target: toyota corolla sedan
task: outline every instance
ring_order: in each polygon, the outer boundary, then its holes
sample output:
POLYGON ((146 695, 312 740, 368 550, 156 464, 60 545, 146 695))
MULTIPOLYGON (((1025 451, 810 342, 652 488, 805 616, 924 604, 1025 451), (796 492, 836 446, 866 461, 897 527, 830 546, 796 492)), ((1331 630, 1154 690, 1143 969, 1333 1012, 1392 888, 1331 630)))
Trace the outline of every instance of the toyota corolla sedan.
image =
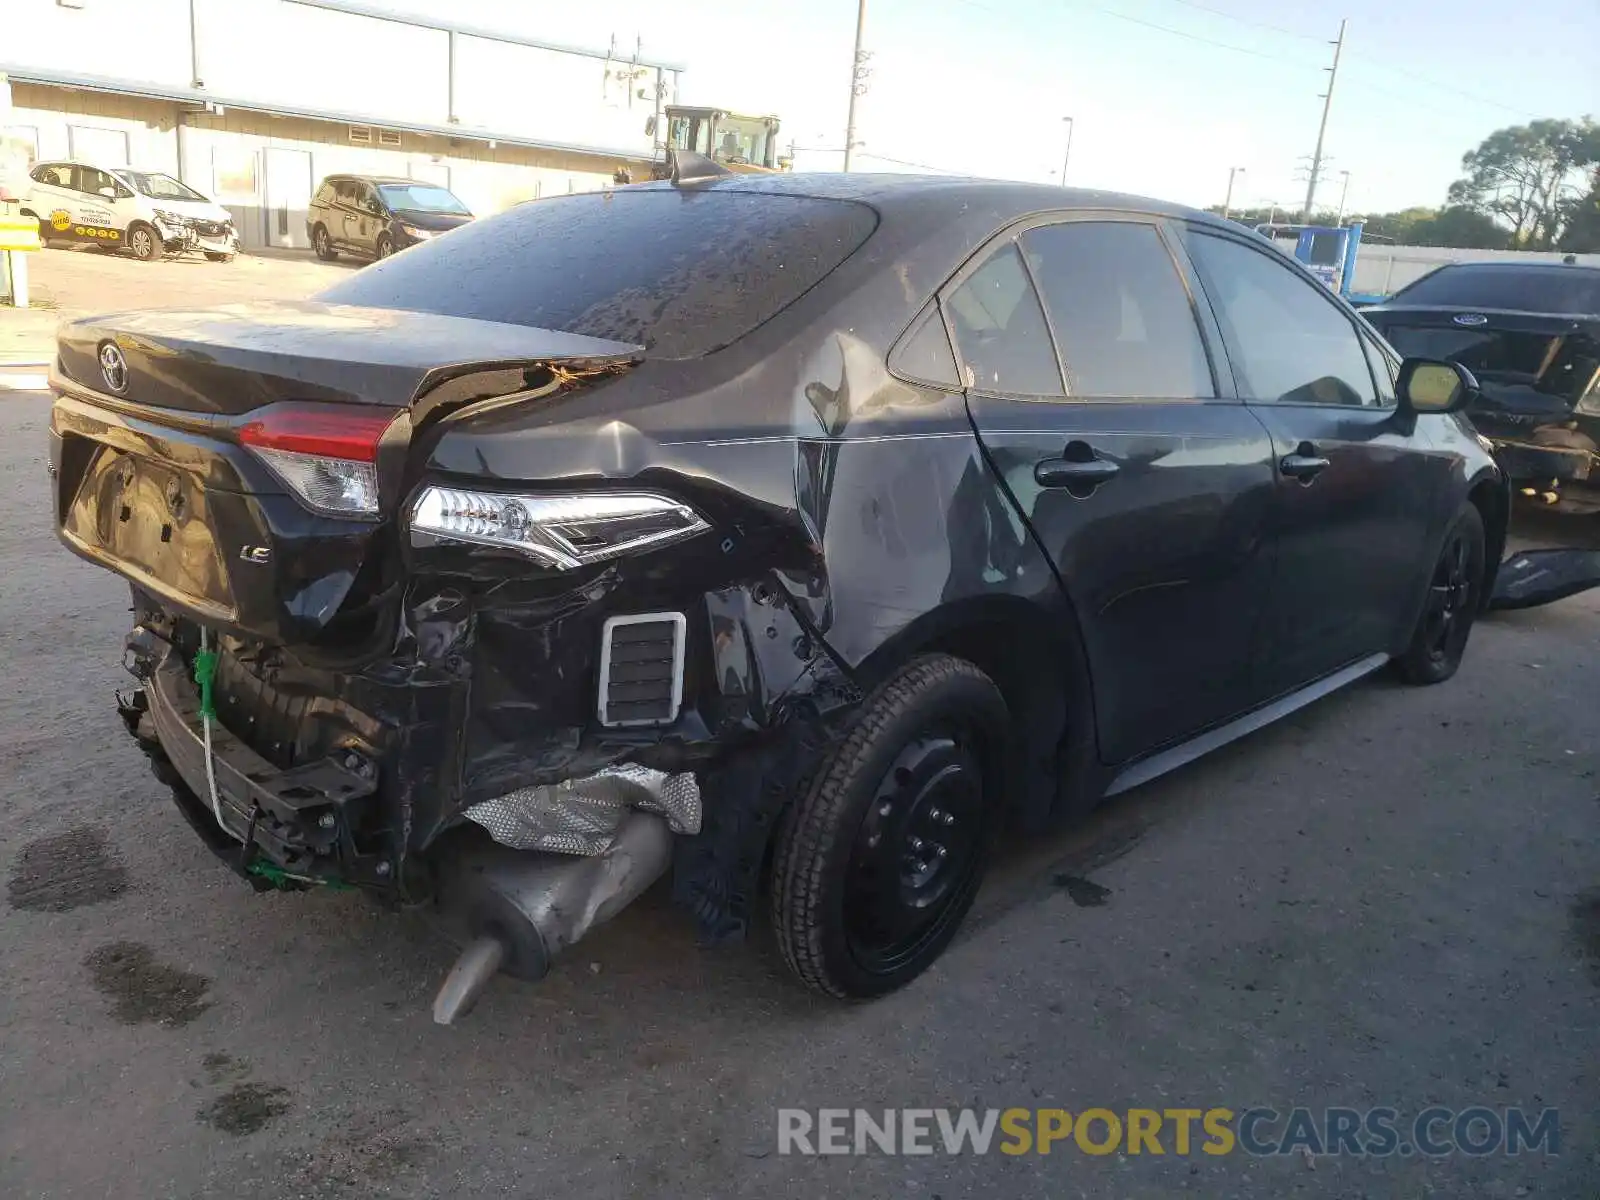
POLYGON ((710 941, 735 937, 764 908, 798 980, 833 997, 872 997, 908 983, 941 955, 968 910, 998 831, 1040 830, 1387 666, 1422 685, 1454 674, 1501 554, 1508 506, 1505 480, 1459 411, 1476 386, 1464 366, 1397 357, 1344 302, 1247 231, 1202 213, 1126 196, 976 180, 786 175, 688 178, 526 204, 379 263, 306 302, 93 317, 62 326, 50 441, 59 537, 71 551, 128 579, 135 605, 119 711, 186 819, 226 862, 261 889, 344 884, 437 913, 465 947, 434 1007, 440 1021, 461 1014, 497 970, 537 979, 555 955, 663 877, 710 941))

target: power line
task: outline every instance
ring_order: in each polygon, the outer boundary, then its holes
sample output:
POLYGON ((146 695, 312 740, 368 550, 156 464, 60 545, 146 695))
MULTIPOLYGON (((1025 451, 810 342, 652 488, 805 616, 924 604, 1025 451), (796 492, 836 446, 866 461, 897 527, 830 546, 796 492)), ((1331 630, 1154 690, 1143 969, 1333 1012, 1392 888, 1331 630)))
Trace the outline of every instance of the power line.
POLYGON ((971 172, 954 170, 923 163, 914 162, 877 154, 861 151, 859 157, 944 174, 963 176, 971 172))
POLYGON ((1244 17, 1199 3, 1195 0, 1173 0, 1173 2, 1243 24, 1275 32, 1288 36, 1315 42, 1324 41, 1318 36, 1293 30, 1280 26, 1244 17))
POLYGON ((1409 79, 1414 82, 1448 92, 1485 105, 1527 117, 1538 117, 1537 113, 1455 87, 1405 69, 1400 68, 1360 53, 1352 52, 1350 56, 1368 64, 1382 68, 1386 72, 1409 79))
MULTIPOLYGON (((1535 113, 1428 77, 1353 50, 1348 56, 1379 67, 1392 74, 1406 78, 1423 85, 1436 88, 1479 103, 1523 116, 1536 117, 1535 113)), ((1227 12, 1193 0, 1171 0, 1175 3, 1245 25, 1275 32, 1286 36, 1313 41, 1322 40, 1312 35, 1227 12)))
POLYGON ((1197 42, 1264 59, 1274 62, 1295 65, 1311 65, 1300 60, 1241 46, 1140 18, 1092 4, 1082 4, 1087 8, 1113 18, 1197 42))
MULTIPOLYGON (((1078 3, 1076 7, 1085 8, 1106 16, 1197 42, 1279 63, 1286 63, 1290 65, 1311 65, 1302 61, 1249 48, 1133 16, 1091 3, 1078 3)), ((1015 17, 1016 14, 976 0, 957 0, 970 7, 1003 17, 1015 17)))
MULTIPOLYGON (((1193 41, 1287 65, 1311 67, 1316 66, 1302 59, 1274 54, 1235 44, 1112 10, 1096 4, 1080 2, 1078 6, 1120 20, 1193 41)), ((1356 51, 1351 51, 1347 56, 1378 67, 1392 75, 1408 79, 1424 86, 1436 88, 1485 105, 1526 117, 1538 117, 1536 113, 1442 82, 1356 51)), ((1269 30, 1298 39, 1317 41, 1324 40, 1311 35, 1228 13, 1193 0, 1173 0, 1180 4, 1243 24, 1269 30)), ((958 2, 1001 16, 1016 16, 978 0, 958 0, 958 2)))

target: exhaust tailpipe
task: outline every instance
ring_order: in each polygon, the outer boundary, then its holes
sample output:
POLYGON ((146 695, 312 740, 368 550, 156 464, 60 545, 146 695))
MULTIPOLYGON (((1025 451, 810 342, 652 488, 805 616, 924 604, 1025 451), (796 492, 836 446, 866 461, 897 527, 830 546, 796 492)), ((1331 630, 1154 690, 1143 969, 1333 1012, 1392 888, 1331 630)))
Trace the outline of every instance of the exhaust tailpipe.
POLYGON ((466 928, 470 939, 437 994, 432 1008, 435 1022, 448 1025, 469 1011, 498 970, 531 982, 544 977, 555 955, 625 908, 666 872, 672 856, 672 834, 664 818, 635 810, 623 820, 610 847, 599 855, 579 856, 515 850, 489 841, 464 848, 440 866, 440 905, 466 928))

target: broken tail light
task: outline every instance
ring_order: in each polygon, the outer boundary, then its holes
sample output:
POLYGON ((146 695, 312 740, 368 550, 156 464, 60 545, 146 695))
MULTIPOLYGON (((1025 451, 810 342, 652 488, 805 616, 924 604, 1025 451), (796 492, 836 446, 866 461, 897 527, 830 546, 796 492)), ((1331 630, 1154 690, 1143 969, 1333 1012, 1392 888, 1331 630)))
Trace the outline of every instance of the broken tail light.
POLYGON ((420 492, 411 509, 411 538, 413 545, 432 545, 441 540, 477 544, 516 552, 564 570, 678 542, 711 527, 689 505, 652 493, 605 493, 558 495, 498 493, 430 485, 420 492))
POLYGON ((281 403, 257 409, 239 431, 239 439, 309 510, 324 515, 349 519, 373 520, 381 515, 376 463, 379 443, 398 412, 392 409, 319 404, 281 403))

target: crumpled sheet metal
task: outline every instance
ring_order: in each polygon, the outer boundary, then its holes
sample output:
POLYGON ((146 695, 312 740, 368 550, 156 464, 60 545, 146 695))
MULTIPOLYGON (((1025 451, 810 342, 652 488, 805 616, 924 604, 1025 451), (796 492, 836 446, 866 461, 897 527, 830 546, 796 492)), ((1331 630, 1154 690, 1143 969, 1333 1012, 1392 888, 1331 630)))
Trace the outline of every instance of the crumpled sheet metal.
POLYGON ((634 764, 616 764, 587 777, 520 789, 466 808, 465 815, 488 831, 495 841, 510 848, 592 856, 609 850, 628 811, 636 809, 663 816, 674 834, 697 834, 701 829, 702 803, 698 784, 693 773, 672 774, 634 764))

